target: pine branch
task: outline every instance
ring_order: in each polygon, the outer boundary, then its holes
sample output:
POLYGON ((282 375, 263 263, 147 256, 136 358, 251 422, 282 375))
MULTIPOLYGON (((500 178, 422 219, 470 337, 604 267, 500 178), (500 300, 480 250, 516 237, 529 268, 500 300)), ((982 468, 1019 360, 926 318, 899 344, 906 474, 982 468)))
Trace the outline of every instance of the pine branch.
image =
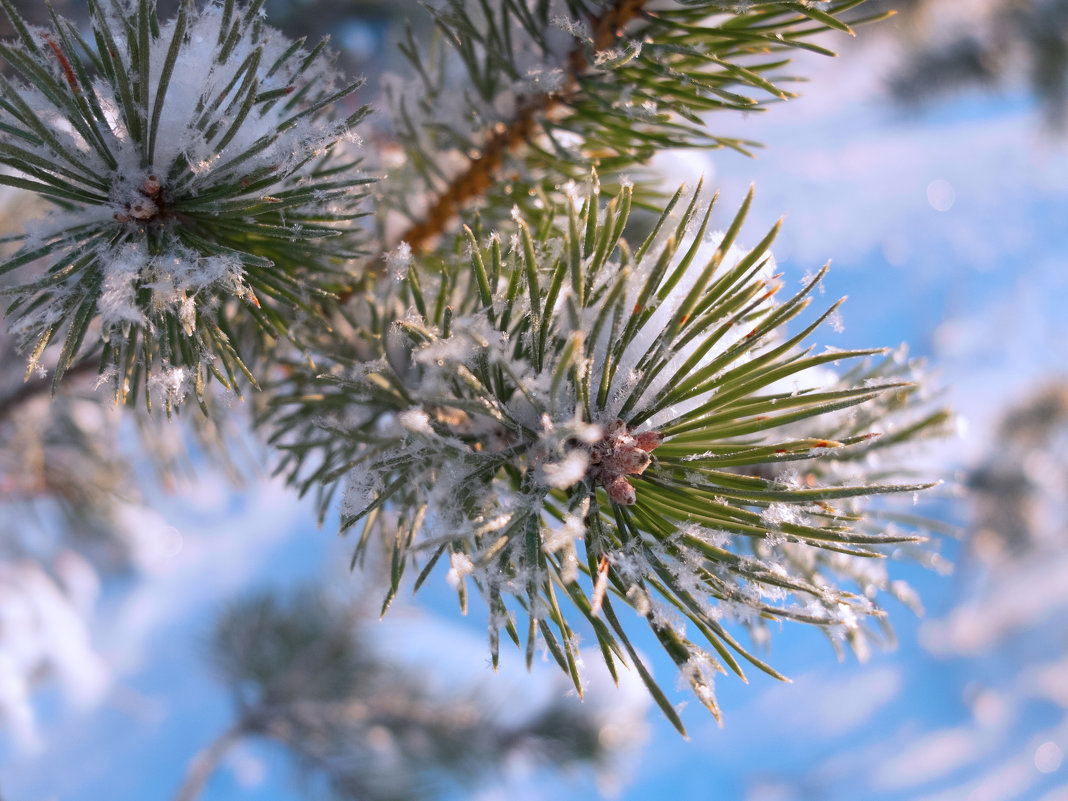
POLYGON ((255 383, 253 355, 286 340, 296 343, 333 302, 333 293, 352 282, 344 261, 361 254, 356 220, 367 179, 340 153, 366 108, 336 120, 332 108, 358 89, 359 82, 338 87, 322 47, 308 53, 261 24, 255 14, 230 6, 228 22, 222 9, 182 3, 174 20, 161 24, 151 0, 128 0, 115 6, 89 2, 91 45, 75 26, 51 12, 52 25, 40 43, 8 0, 1 5, 19 36, 0 48, 16 77, 0 79, 0 163, 9 169, 0 182, 38 193, 56 206, 0 268, 0 276, 41 269, 2 291, 10 300, 5 311, 35 366, 51 343, 59 345, 52 380, 53 390, 83 353, 104 350, 98 367, 119 400, 133 400, 140 392, 150 408, 154 400, 169 412, 191 393, 204 405, 206 387, 213 381, 233 390, 255 383), (190 84, 188 74, 209 72, 200 85, 190 84), (56 129, 55 118, 70 124, 56 129))
MULTIPOLYGON (((932 486, 884 458, 897 446, 944 430, 948 414, 922 410, 913 368, 878 349, 817 352, 809 340, 839 304, 801 325, 824 271, 785 299, 771 250, 778 224, 749 249, 738 246, 749 197, 724 232, 709 232, 712 210, 700 187, 666 198, 622 175, 671 147, 754 147, 710 131, 710 111, 756 109, 791 96, 782 52, 800 48, 833 56, 813 35, 830 29, 852 35, 854 1, 758 0, 743 3, 568 0, 564 17, 551 17, 551 3, 449 1, 432 11, 445 47, 439 64, 412 38, 404 47, 424 90, 400 100, 394 122, 408 162, 382 185, 378 223, 399 212, 408 222, 364 270, 360 218, 367 179, 342 151, 364 109, 336 119, 331 111, 360 87, 336 80, 323 44, 306 52, 260 23, 259 6, 182 4, 175 19, 161 24, 151 0, 90 0, 92 42, 58 16, 42 39, 0 0, 18 35, 0 51, 19 77, 0 80, 0 164, 12 169, 0 182, 40 193, 56 206, 0 271, 29 276, 2 291, 33 366, 58 351, 52 384, 95 361, 118 400, 144 399, 171 412, 191 393, 205 411, 212 383, 234 391, 270 375, 260 427, 281 457, 277 470, 302 492, 317 492, 320 517, 340 494, 342 530, 358 532, 353 564, 380 548, 391 566, 383 613, 413 570, 416 591, 440 564, 464 611, 477 594, 489 612, 489 647, 496 666, 502 630, 531 660, 540 642, 581 692, 575 618, 592 631, 611 674, 619 661, 633 665, 668 719, 682 732, 679 714, 638 658, 630 633, 635 622, 652 633, 701 702, 718 718, 714 673, 744 674, 743 664, 783 677, 738 640, 725 621, 736 621, 761 642, 767 620, 811 624, 862 656, 883 616, 878 593, 909 599, 878 565, 888 556, 918 548, 930 533, 921 521, 896 515, 883 499, 932 486), (658 216, 643 242, 630 216, 638 206, 658 216), (209 77, 184 85, 182 77, 206 63, 209 77)), ((345 635, 278 615, 266 604, 259 623, 284 639, 292 660, 233 625, 219 650, 223 671, 235 677, 244 730, 280 739, 317 767, 332 766, 357 725, 346 710, 362 663, 345 635)), ((183 793, 196 794, 229 742, 225 734, 191 773, 183 793)), ((43 387, 36 379, 0 401, 0 419, 43 387)), ((337 791, 360 797, 367 777, 338 768, 337 791)), ((399 702, 381 718, 404 729, 412 711, 399 702)), ((443 722, 439 733, 448 754, 457 733, 443 722)))
POLYGON ((335 797, 363 801, 409 798, 422 783, 428 787, 438 773, 472 783, 516 753, 554 765, 596 764, 612 756, 613 748, 598 737, 604 725, 596 712, 559 700, 514 723, 498 721, 495 710, 477 690, 468 697, 435 697, 420 675, 383 659, 360 635, 356 608, 326 601, 322 596, 306 590, 282 604, 274 594, 253 597, 236 604, 218 619, 211 657, 233 693, 241 722, 209 747, 191 769, 188 785, 202 786, 205 775, 237 733, 269 738, 286 747, 300 766, 328 783, 335 797), (372 732, 388 735, 395 748, 386 760, 372 744, 372 732))
MULTIPOLYGON (((711 206, 702 209, 699 189, 687 203, 671 203, 644 244, 634 249, 623 237, 633 197, 628 186, 604 206, 594 177, 584 190, 574 186, 566 205, 529 220, 518 212, 511 228, 480 238, 467 228, 437 280, 409 271, 409 306, 376 320, 369 341, 378 344, 372 359, 276 389, 275 445, 287 455, 281 468, 304 490, 323 484, 326 504, 343 481, 342 530, 359 530, 353 564, 381 541, 393 566, 382 610, 394 599, 407 569, 418 570, 417 589, 441 561, 464 609, 471 580, 491 613, 490 656, 497 662, 500 629, 520 645, 517 617, 526 616, 528 661, 539 638, 580 691, 571 626, 560 606, 565 598, 592 627, 610 668, 629 653, 628 636, 612 604, 630 605, 643 618, 702 701, 717 715, 711 674, 724 668, 743 676, 741 661, 780 676, 729 634, 720 617, 730 615, 759 632, 762 620, 783 619, 816 625, 864 653, 868 636, 859 620, 883 616, 873 592, 897 590, 861 565, 926 538, 865 511, 862 499, 919 491, 930 484, 849 467, 898 442, 936 432, 948 422, 945 413, 928 414, 880 437, 891 416, 911 414, 916 389, 887 359, 837 378, 830 365, 879 356, 882 349, 815 354, 802 343, 837 310, 837 304, 789 337, 780 330, 804 311, 823 272, 781 304, 770 251, 775 229, 749 252, 736 246, 748 199, 724 235, 707 235, 711 206), (825 582, 829 574, 864 587, 863 596, 825 582), (700 633, 703 647, 672 622, 682 616, 700 633)), ((647 677, 650 690, 677 727, 682 727, 662 691, 647 677)))
MULTIPOLYGON (((890 78, 890 88, 900 104, 910 106, 933 102, 942 96, 974 86, 990 89, 1010 81, 1025 81, 1046 112, 1046 120, 1053 129, 1063 129, 1068 122, 1068 10, 1063 0, 1025 0, 999 5, 977 28, 957 25, 927 26, 914 22, 909 50, 890 78), (948 31, 964 27, 965 33, 946 35, 948 31)), ((917 8, 905 10, 922 18, 922 4, 912 3, 917 8)), ((913 21, 906 14, 905 23, 913 21)))
POLYGON ((195 801, 200 798, 209 780, 232 750, 249 732, 244 721, 240 720, 221 734, 191 760, 185 777, 174 797, 174 801, 195 801))
MULTIPOLYGON (((832 56, 834 52, 807 40, 824 29, 853 30, 838 18, 861 0, 844 0, 821 11, 806 3, 782 1, 740 5, 699 2, 646 10, 643 2, 616 2, 603 11, 598 5, 575 3, 568 20, 548 19, 518 3, 506 2, 495 12, 476 19, 456 0, 434 14, 445 43, 463 64, 474 91, 471 97, 452 84, 446 70, 427 63, 414 41, 403 47, 429 96, 420 103, 426 136, 441 139, 441 146, 423 143, 418 121, 412 119, 402 98, 395 117, 410 162, 427 186, 427 210, 387 241, 370 266, 378 272, 400 242, 416 253, 430 249, 462 210, 473 205, 497 204, 500 220, 528 194, 550 194, 567 179, 579 179, 594 165, 604 178, 647 161, 655 151, 673 147, 731 147, 745 152, 757 143, 712 136, 700 115, 715 109, 759 110, 763 104, 745 91, 781 100, 793 96, 779 85, 793 78, 770 74, 788 62, 760 58, 783 49, 804 48, 832 56), (537 73, 554 72, 549 89, 515 89, 522 81, 514 62, 525 49, 561 68, 538 67, 537 73), (545 31, 555 25, 565 28, 575 40, 565 53, 556 53, 545 31), (478 124, 469 131, 449 121, 459 106, 478 124), (463 167, 445 169, 436 162, 462 159, 463 167), (494 105, 503 98, 512 111, 498 116, 494 105), (563 135, 578 137, 578 146, 561 145, 563 135), (512 172, 508 180, 501 180, 507 163, 512 172)), ((395 210, 410 215, 412 186, 395 178, 391 182, 406 193, 392 201, 395 210)))
MULTIPOLYGON (((385 251, 392 250, 399 242, 406 242, 414 251, 422 251, 432 241, 446 232, 448 225, 469 202, 484 195, 498 177, 506 155, 513 152, 537 132, 540 118, 550 115, 554 109, 569 104, 581 90, 579 79, 589 66, 589 46, 577 41, 566 58, 566 75, 561 88, 550 92, 535 93, 517 99, 514 119, 509 125, 487 131, 484 144, 479 148, 478 156, 470 159, 470 165, 450 181, 447 187, 431 200, 429 209, 422 220, 410 226, 371 263, 377 265, 385 260, 385 251)), ((588 13, 586 21, 591 31, 592 48, 595 53, 607 50, 626 36, 625 27, 641 13, 648 0, 615 0, 602 14, 588 13)))

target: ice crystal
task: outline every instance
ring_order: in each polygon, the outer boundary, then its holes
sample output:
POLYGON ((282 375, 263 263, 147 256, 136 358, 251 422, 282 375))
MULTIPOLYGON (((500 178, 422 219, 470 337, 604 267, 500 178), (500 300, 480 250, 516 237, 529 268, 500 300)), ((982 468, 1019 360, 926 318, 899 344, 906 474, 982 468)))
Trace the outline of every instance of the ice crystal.
POLYGON ((450 554, 450 563, 451 567, 446 576, 448 583, 454 588, 458 587, 463 581, 464 577, 474 572, 474 565, 471 559, 467 555, 457 552, 450 554))
POLYGON ((410 245, 406 242, 401 242, 395 249, 386 254, 386 269, 388 274, 393 278, 398 281, 406 277, 413 260, 412 251, 410 245))
POLYGON ((566 489, 585 479, 590 463, 590 455, 579 449, 571 449, 562 461, 545 463, 541 466, 544 482, 547 486, 558 489, 566 489))

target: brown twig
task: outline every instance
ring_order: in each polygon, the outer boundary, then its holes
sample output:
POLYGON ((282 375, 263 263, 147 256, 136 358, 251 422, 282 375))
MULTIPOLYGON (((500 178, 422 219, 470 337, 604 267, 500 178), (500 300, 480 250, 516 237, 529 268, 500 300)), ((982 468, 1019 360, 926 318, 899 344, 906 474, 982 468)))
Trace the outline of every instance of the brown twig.
MULTIPOLYGON (((573 100, 580 90, 580 78, 589 66, 586 47, 581 41, 573 47, 567 58, 567 75, 563 88, 550 92, 537 93, 519 98, 513 122, 503 127, 496 127, 489 133, 477 156, 470 158, 468 167, 457 175, 434 198, 422 220, 412 223, 396 240, 394 245, 404 241, 416 252, 425 251, 434 240, 441 235, 463 207, 486 192, 494 184, 506 157, 535 135, 540 119, 573 100)), ((623 35, 623 28, 639 15, 647 0, 617 0, 603 14, 589 18, 593 50, 604 51, 614 45, 623 35)), ((370 261, 370 270, 379 270, 390 247, 386 247, 370 261)), ((341 294, 342 303, 351 297, 351 291, 341 294)))
POLYGON ((194 801, 199 798, 208 781, 231 750, 248 733, 246 721, 239 721, 224 732, 194 757, 189 766, 182 784, 174 797, 175 801, 194 801))
MULTIPOLYGON (((573 100, 579 89, 579 79, 588 67, 587 51, 583 43, 577 43, 569 53, 567 78, 563 89, 531 95, 520 99, 515 117, 511 124, 490 134, 477 157, 471 159, 468 168, 453 179, 431 205, 424 219, 411 225, 398 240, 405 242, 415 251, 423 250, 431 240, 440 235, 465 204, 479 196, 491 187, 507 155, 515 150, 532 136, 536 129, 539 117, 549 114, 557 107, 573 100)), ((646 0, 618 0, 605 14, 589 19, 594 50, 603 51, 614 45, 623 34, 623 27, 637 15, 646 0)))

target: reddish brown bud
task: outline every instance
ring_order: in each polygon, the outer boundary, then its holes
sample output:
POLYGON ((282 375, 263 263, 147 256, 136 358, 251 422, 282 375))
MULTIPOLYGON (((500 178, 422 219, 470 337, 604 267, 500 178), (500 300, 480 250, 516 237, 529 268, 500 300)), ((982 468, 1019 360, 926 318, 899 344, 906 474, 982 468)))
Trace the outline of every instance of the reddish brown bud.
POLYGON ((634 488, 626 478, 622 476, 618 476, 605 485, 605 489, 609 498, 616 504, 629 506, 636 504, 636 492, 634 488))
POLYGON ((128 206, 129 217, 140 220, 148 220, 153 218, 158 212, 158 207, 152 200, 146 197, 142 199, 136 200, 128 206))
POLYGON ((633 435, 635 446, 646 453, 652 452, 656 448, 664 442, 664 436, 658 431, 646 431, 633 435))
POLYGON ((622 446, 616 449, 613 460, 615 469, 624 474, 641 474, 651 462, 651 458, 648 453, 635 447, 622 446))
POLYGON ((649 453, 663 442, 664 436, 659 431, 647 431, 632 435, 623 420, 618 419, 603 425, 601 439, 588 447, 589 461, 587 476, 601 484, 612 501, 620 505, 634 505, 637 492, 625 476, 640 475, 653 463, 649 453))

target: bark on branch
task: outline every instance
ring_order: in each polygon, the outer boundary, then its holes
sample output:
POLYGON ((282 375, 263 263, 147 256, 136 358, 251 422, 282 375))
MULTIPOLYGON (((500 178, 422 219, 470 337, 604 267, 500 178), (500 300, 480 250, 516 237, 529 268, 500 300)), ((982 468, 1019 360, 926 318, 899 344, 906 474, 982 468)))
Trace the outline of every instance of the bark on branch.
MULTIPOLYGON (((447 230, 449 224, 467 204, 486 193, 497 179, 506 157, 517 150, 537 132, 539 122, 558 108, 572 102, 581 90, 581 78, 589 66, 586 44, 577 43, 568 54, 564 85, 558 90, 519 97, 514 118, 510 124, 489 131, 477 157, 470 158, 467 168, 460 172, 435 196, 422 220, 413 223, 388 247, 371 261, 370 269, 380 271, 386 253, 401 242, 406 242, 414 252, 426 251, 434 241, 447 230)), ((647 0, 618 0, 600 15, 591 15, 589 22, 594 51, 604 51, 615 45, 624 35, 624 27, 639 15, 647 0)), ((346 301, 352 293, 344 293, 341 300, 346 301)))

